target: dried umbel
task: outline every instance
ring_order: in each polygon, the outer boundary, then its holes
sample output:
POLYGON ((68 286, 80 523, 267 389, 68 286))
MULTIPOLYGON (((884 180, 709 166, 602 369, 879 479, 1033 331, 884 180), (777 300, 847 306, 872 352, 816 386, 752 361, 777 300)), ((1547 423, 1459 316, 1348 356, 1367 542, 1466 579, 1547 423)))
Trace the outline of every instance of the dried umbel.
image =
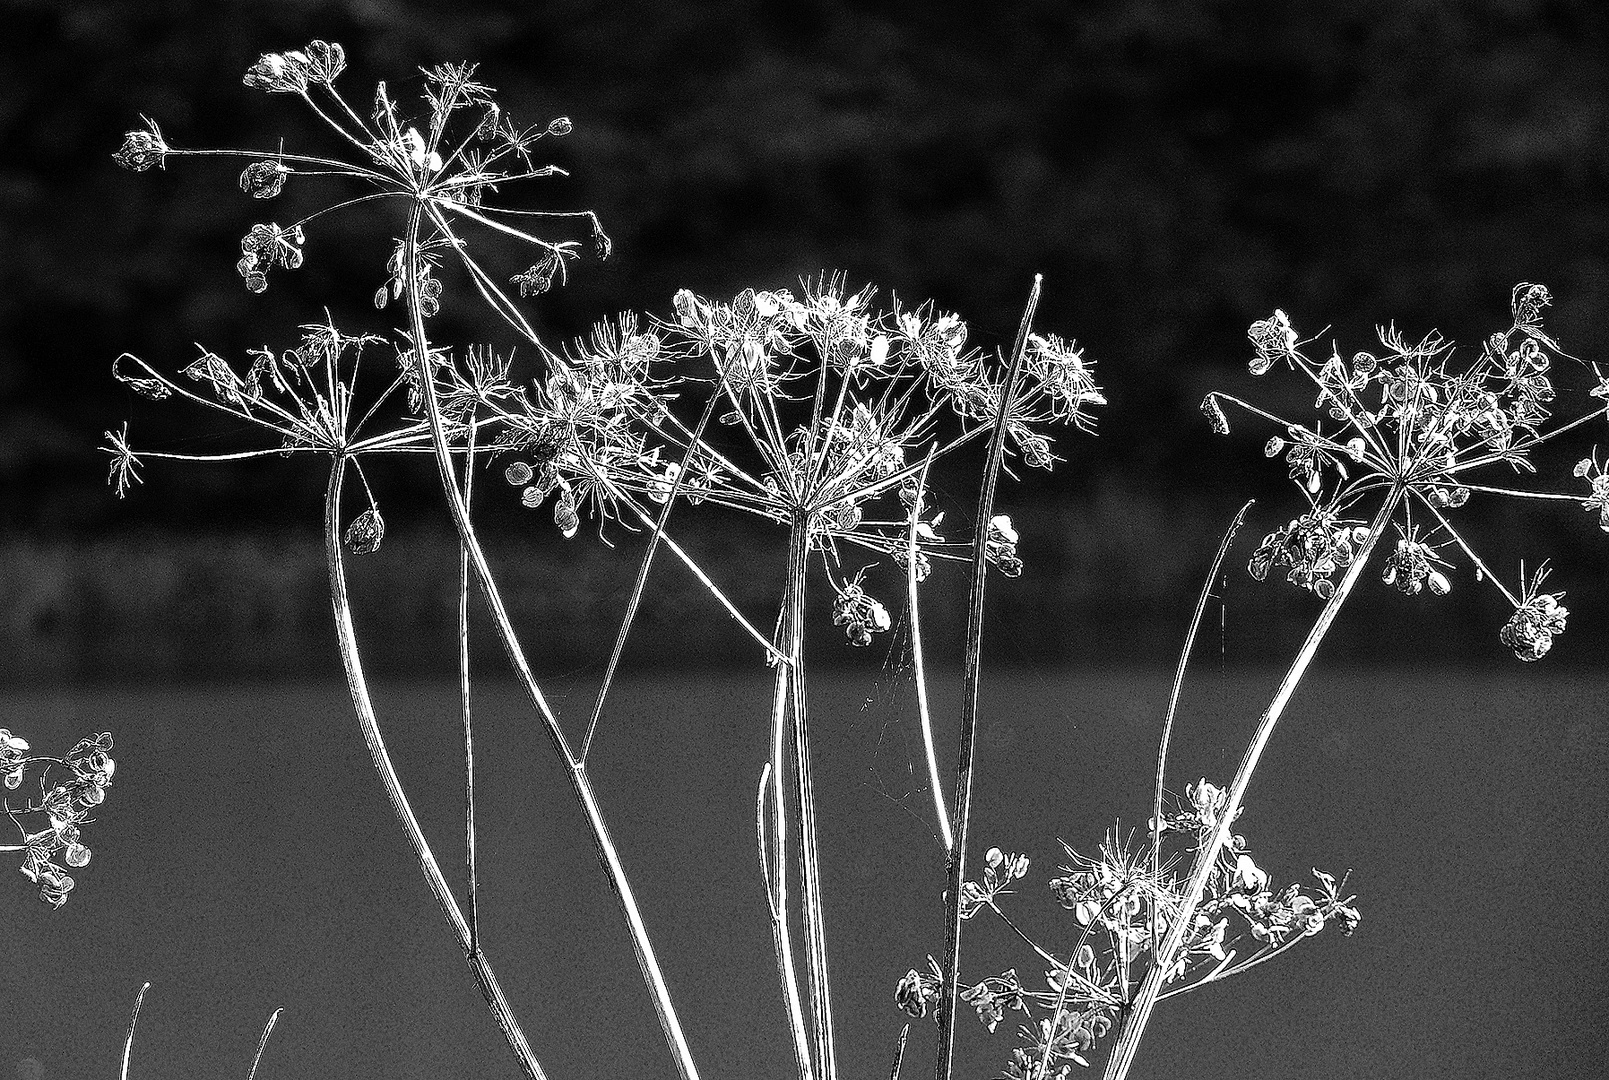
POLYGON ((90 863, 92 851, 83 841, 82 828, 93 822, 92 811, 103 803, 117 768, 111 754, 113 737, 105 732, 79 741, 61 758, 30 754, 29 742, 0 727, 0 769, 5 791, 0 810, 20 828, 22 844, 0 847, 0 852, 21 852, 20 874, 39 886, 39 899, 51 907, 61 907, 77 884, 68 869, 82 869, 90 863), (20 798, 11 793, 20 791, 29 772, 36 774, 39 792, 36 798, 20 798), (36 822, 43 826, 32 831, 26 826, 36 822))
POLYGON ((1609 478, 1593 456, 1580 460, 1573 473, 1590 486, 1586 497, 1481 479, 1486 470, 1537 472, 1530 458, 1541 445, 1605 412, 1609 381, 1593 366, 1592 403, 1561 423, 1552 418, 1559 397, 1551 378, 1555 358, 1567 356, 1543 328, 1541 315, 1552 299, 1542 285, 1522 283, 1512 291, 1510 329, 1487 337, 1469 362, 1455 365, 1453 346, 1436 333, 1412 343, 1393 327, 1380 329, 1381 354, 1359 351, 1346 360, 1337 349, 1320 364, 1307 358, 1284 312, 1254 323, 1248 333, 1256 353, 1250 365, 1254 375, 1266 374, 1279 361, 1302 373, 1316 386, 1323 419, 1313 425, 1291 424, 1233 396, 1215 392, 1202 404, 1215 432, 1228 432, 1222 406, 1229 403, 1281 424, 1283 433, 1267 441, 1268 457, 1284 455, 1291 477, 1309 503, 1308 510, 1266 537, 1250 561, 1250 574, 1260 580, 1283 568, 1289 581, 1327 600, 1336 595, 1339 576, 1370 551, 1388 523, 1395 520, 1398 541, 1381 566, 1379 579, 1406 595, 1443 595, 1451 588, 1458 555, 1503 593, 1515 611, 1501 632, 1502 641, 1522 659, 1536 660, 1546 653, 1565 622, 1556 597, 1537 592, 1534 581, 1512 590, 1493 574, 1449 515, 1477 497, 1578 501, 1609 532, 1609 478), (1372 500, 1382 507, 1374 526, 1368 526, 1359 510, 1372 500))
MULTIPOLYGON (((1047 950, 1029 941, 1048 968, 1041 989, 1023 983, 1015 967, 971 984, 962 979, 957 998, 974 1009, 981 1024, 992 1033, 1008 1014, 1021 1014, 1017 1045, 1003 1075, 1014 1080, 1034 1080, 1059 1075, 1068 1065, 1088 1066, 1090 1053, 1113 1029, 1142 974, 1155 962, 1153 950, 1183 908, 1182 855, 1197 851, 1219 827, 1228 802, 1225 790, 1203 778, 1172 803, 1154 834, 1176 852, 1153 867, 1147 852, 1110 833, 1092 856, 1063 845, 1071 863, 1047 883, 1051 897, 1072 916, 1073 926, 1056 937, 1066 951, 1047 950)), ((1314 869, 1315 885, 1272 889, 1269 875, 1249 856, 1244 839, 1239 837, 1215 862, 1203 900, 1193 913, 1183 947, 1164 977, 1171 996, 1238 974, 1333 924, 1349 936, 1362 920, 1353 896, 1340 896, 1346 881, 1314 869)), ((985 854, 983 879, 963 884, 962 913, 965 919, 990 909, 1022 934, 1022 923, 1002 910, 1001 901, 1030 870, 1029 857, 992 848, 985 854)), ((941 980, 913 968, 897 983, 895 1005, 915 1018, 925 1016, 938 999, 941 980)))

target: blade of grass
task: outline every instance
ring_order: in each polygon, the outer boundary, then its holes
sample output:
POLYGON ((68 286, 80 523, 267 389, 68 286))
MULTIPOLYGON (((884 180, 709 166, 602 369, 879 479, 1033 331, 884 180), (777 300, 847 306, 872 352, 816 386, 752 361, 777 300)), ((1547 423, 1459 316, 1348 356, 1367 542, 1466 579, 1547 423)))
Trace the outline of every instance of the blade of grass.
MULTIPOLYGON (((1162 808, 1166 763, 1176 711, 1190 655, 1215 582, 1231 545, 1254 501, 1249 499, 1237 513, 1223 537, 1205 579, 1197 601, 1174 677, 1159 746, 1154 787, 1151 853, 1152 880, 1160 881, 1160 853, 1162 808)), ((1153 897, 1151 917, 1152 956, 1156 956, 1159 936, 1156 905, 1153 897)))
POLYGON ((918 551, 917 535, 927 476, 936 448, 930 448, 917 479, 916 493, 912 509, 907 546, 907 589, 911 628, 911 637, 917 700, 930 786, 943 844, 947 854, 954 848, 954 842, 949 813, 945 806, 942 785, 938 769, 936 749, 926 683, 918 597, 917 563, 918 551))
POLYGON ((127 1030, 121 1065, 120 1080, 128 1080, 131 1051, 138 1017, 144 996, 151 986, 151 982, 145 982, 137 995, 131 1014, 127 1030))
POLYGON ((264 1051, 271 1033, 283 1009, 276 1009, 267 1022, 263 1031, 246 1080, 254 1080, 264 1051))
POLYGON ((890 1072, 890 1080, 898 1080, 904 1057, 910 1026, 907 1022, 903 1027, 897 1041, 895 1052, 890 1072))
POLYGON ((991 435, 975 520, 975 535, 963 674, 963 692, 953 830, 955 841, 948 854, 946 906, 946 958, 938 1007, 939 1033, 935 1080, 948 1080, 952 1074, 956 1012, 955 987, 959 972, 961 928, 961 887, 964 880, 966 846, 970 817, 981 661, 988 532, 1004 453, 1008 417, 1024 359, 1029 332, 1042 288, 1042 276, 1036 275, 1013 346, 991 435))

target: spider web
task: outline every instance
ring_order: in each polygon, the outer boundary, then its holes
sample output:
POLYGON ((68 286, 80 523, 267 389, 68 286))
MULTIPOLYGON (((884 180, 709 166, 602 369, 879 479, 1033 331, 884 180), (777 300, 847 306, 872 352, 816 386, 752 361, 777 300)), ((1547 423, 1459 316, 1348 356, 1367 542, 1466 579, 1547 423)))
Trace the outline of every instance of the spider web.
POLYGON ((919 825, 939 846, 943 846, 934 820, 917 701, 916 678, 908 615, 902 615, 889 633, 887 651, 882 664, 860 706, 859 713, 864 771, 861 785, 892 804, 919 825))

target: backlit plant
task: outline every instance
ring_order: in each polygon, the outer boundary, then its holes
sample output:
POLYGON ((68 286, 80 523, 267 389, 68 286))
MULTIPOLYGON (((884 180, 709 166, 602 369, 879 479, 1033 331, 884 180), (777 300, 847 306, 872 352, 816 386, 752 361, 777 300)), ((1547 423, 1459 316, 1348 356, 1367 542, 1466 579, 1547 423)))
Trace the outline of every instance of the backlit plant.
MULTIPOLYGON (((229 416, 249 438, 236 449, 203 454, 136 450, 126 428, 106 434, 110 484, 124 496, 149 460, 213 461, 309 454, 330 461, 324 526, 334 617, 354 707, 385 791, 487 1002, 527 1076, 544 1075, 481 947, 478 924, 469 595, 478 587, 507 656, 563 763, 628 926, 660 1021, 682 1076, 697 1076, 690 1049, 588 772, 588 757, 658 546, 668 546, 750 636, 776 670, 769 756, 761 789, 762 853, 779 967, 800 1076, 835 1077, 836 1068, 807 721, 803 618, 808 567, 818 566, 833 596, 832 617, 851 644, 866 645, 892 623, 867 576, 884 557, 902 572, 915 627, 917 584, 945 559, 972 566, 973 592, 967 663, 975 692, 984 572, 1021 573, 1017 530, 993 507, 996 483, 1009 458, 1045 470, 1055 464, 1055 427, 1089 425, 1089 410, 1104 400, 1079 349, 1060 338, 1030 332, 1038 281, 1011 352, 993 356, 968 347, 965 323, 928 305, 876 304, 870 288, 851 293, 838 276, 805 283, 801 292, 746 290, 727 304, 680 292, 663 321, 628 314, 601 324, 588 338, 552 350, 535 332, 521 304, 563 282, 580 245, 528 232, 529 220, 579 220, 600 257, 610 248, 595 215, 527 210, 501 201, 520 182, 557 173, 533 159, 541 141, 569 133, 567 119, 523 129, 508 119, 470 65, 441 65, 423 72, 424 97, 413 115, 380 84, 362 114, 336 85, 346 63, 341 46, 315 41, 302 50, 263 56, 245 75, 247 87, 301 98, 344 146, 339 156, 174 147, 153 121, 127 134, 116 160, 138 172, 189 158, 241 158, 238 188, 250 200, 275 200, 291 185, 334 181, 357 189, 294 221, 254 223, 243 236, 236 271, 253 294, 315 252, 318 219, 366 203, 394 201, 407 215, 401 239, 388 239, 373 302, 402 320, 390 335, 340 330, 329 317, 303 327, 298 342, 229 361, 208 350, 176 371, 124 354, 112 370, 134 392, 157 401, 183 400, 229 416), (378 455, 429 454, 460 539, 459 652, 464 747, 467 900, 456 896, 416 818, 385 746, 361 661, 344 560, 382 550, 386 524, 364 467, 378 455), (563 729, 524 653, 471 515, 477 473, 493 467, 526 508, 547 510, 563 537, 576 536, 586 518, 650 534, 611 658, 582 735, 563 729), (775 634, 763 634, 669 535, 669 516, 678 504, 754 514, 788 530, 784 583, 775 634), (511 356, 486 346, 440 347, 428 330, 453 282, 467 282, 502 324, 536 350, 537 371, 516 375, 511 356), (954 450, 986 440, 985 481, 972 537, 947 541, 925 498, 928 469, 954 450), (484 267, 470 236, 535 248, 529 267, 502 281, 484 267), (792 956, 788 879, 801 874, 808 984, 802 989, 792 956), (342 492, 349 468, 363 485, 362 510, 349 514, 342 492), (790 871, 790 816, 800 835, 797 871, 790 871)), ((957 876, 964 852, 965 790, 952 813, 942 799, 925 692, 920 695, 936 811, 957 876)), ((969 753, 976 694, 963 721, 969 753)))
MULTIPOLYGON (((1228 787, 1200 778, 1172 797, 1165 786, 1168 745, 1184 671, 1209 592, 1198 602, 1163 727, 1150 827, 1142 838, 1113 832, 1088 856, 1074 850, 1048 890, 1073 923, 1060 951, 1035 943, 1002 901, 1031 871, 1027 855, 990 848, 980 875, 967 869, 986 581, 1022 572, 1016 527, 995 504, 1000 477, 1015 465, 1051 469, 1063 427, 1087 428, 1104 398, 1080 349, 1032 327, 1041 285, 1036 279, 1009 351, 971 348, 960 316, 851 288, 837 275, 714 301, 682 289, 659 319, 629 313, 599 324, 587 338, 552 348, 536 333, 525 304, 564 282, 583 245, 534 233, 533 223, 577 223, 603 258, 611 244, 593 213, 532 210, 508 201, 526 181, 559 173, 536 155, 572 127, 563 117, 528 128, 513 123, 468 63, 424 69, 420 101, 402 102, 381 82, 363 109, 336 86, 346 64, 341 46, 316 40, 301 50, 263 55, 244 75, 247 87, 300 99, 335 137, 333 155, 174 147, 153 121, 127 134, 116 160, 136 172, 213 156, 243 162, 235 186, 256 206, 304 183, 342 185, 322 207, 292 222, 254 222, 243 232, 235 271, 252 294, 316 256, 319 219, 369 203, 395 205, 403 226, 375 239, 374 307, 396 322, 373 330, 339 329, 328 313, 290 341, 229 361, 207 350, 182 367, 120 356, 113 374, 144 398, 183 401, 229 416, 250 439, 211 454, 134 450, 126 428, 106 434, 110 484, 124 496, 148 460, 231 460, 285 455, 329 462, 323 524, 334 620, 354 709, 389 801, 488 1005, 526 1076, 545 1075, 485 956, 479 926, 470 593, 478 592, 509 663, 560 760, 628 929, 661 1028, 683 1078, 699 1072, 589 772, 589 756, 660 545, 700 580, 773 669, 768 751, 757 789, 756 836, 794 1065, 801 1080, 837 1080, 837 1055, 809 720, 805 610, 812 589, 830 595, 830 618, 850 646, 868 646, 893 625, 889 599, 904 585, 929 786, 946 860, 945 953, 897 981, 895 1004, 938 1021, 936 1077, 951 1077, 957 1015, 970 1008, 991 1032, 1009 1018, 1021 1039, 1004 1069, 1010 1080, 1062 1078, 1109 1038, 1108 1077, 1126 1076, 1155 1003, 1256 967, 1334 923, 1349 934, 1361 918, 1344 879, 1314 869, 1314 881, 1276 888, 1233 827, 1261 752, 1323 638, 1370 562, 1384 584, 1422 600, 1445 594, 1465 566, 1501 591, 1513 610, 1499 637, 1522 660, 1539 660, 1567 625, 1561 593, 1545 592, 1546 564, 1509 586, 1486 566, 1454 522, 1465 503, 1495 496, 1576 501, 1609 529, 1609 476, 1594 452, 1574 468, 1587 490, 1569 494, 1495 482, 1487 474, 1533 471, 1532 451, 1605 413, 1603 403, 1558 424, 1550 372, 1563 353, 1541 326, 1548 291, 1526 283, 1514 289, 1511 325, 1459 364, 1448 341, 1381 331, 1382 351, 1311 361, 1283 312, 1252 325, 1253 375, 1291 367, 1317 388, 1319 419, 1293 424, 1238 397, 1214 391, 1202 405, 1216 432, 1228 433, 1227 406, 1275 426, 1265 452, 1282 460, 1306 506, 1266 536, 1248 562, 1253 578, 1281 577, 1324 604, 1228 787), (463 897, 439 865, 386 749, 361 658, 345 560, 382 551, 386 522, 365 470, 380 455, 428 456, 459 542, 458 653, 465 780, 463 897), (580 731, 562 726, 525 652, 475 524, 477 478, 490 472, 499 498, 549 516, 561 536, 643 531, 647 538, 599 691, 580 731), (781 588, 769 634, 672 537, 676 509, 742 513, 777 526, 781 588), (955 783, 946 800, 926 692, 918 586, 946 562, 970 570, 955 783), (1018 933, 1043 975, 963 977, 962 924, 986 908, 1018 933), (450 291, 467 286, 535 366, 483 344, 434 342, 430 330, 450 291), (976 513, 958 528, 928 504, 930 469, 971 445, 983 456, 976 513), (524 270, 499 277, 482 261, 481 244, 517 244, 524 270), (357 512, 344 492, 349 469, 363 488, 357 512), (795 920, 804 930, 802 979, 792 939, 795 920)), ((51 858, 88 859, 76 829, 112 774, 105 739, 56 763, 77 779, 12 814, 47 813, 52 828, 25 837, 24 870, 58 904, 72 884, 51 858)), ((9 776, 37 763, 20 740, 0 731, 0 767, 9 776)), ((1609 400, 1609 380, 1599 375, 1592 396, 1609 400)))

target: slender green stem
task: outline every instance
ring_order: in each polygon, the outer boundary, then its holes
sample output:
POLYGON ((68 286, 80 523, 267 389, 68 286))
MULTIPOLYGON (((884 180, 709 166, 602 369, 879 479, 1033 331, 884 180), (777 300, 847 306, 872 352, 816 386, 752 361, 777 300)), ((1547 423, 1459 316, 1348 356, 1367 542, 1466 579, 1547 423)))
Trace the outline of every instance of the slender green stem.
POLYGON ((425 407, 443 491, 452 519, 470 559, 486 605, 513 671, 540 717, 557 753, 565 763, 572 790, 588 822, 597 852, 628 926, 635 951, 657 1015, 683 1080, 697 1080, 698 1073, 655 953, 634 892, 595 795, 584 764, 577 759, 531 669, 474 528, 457 481, 435 382, 435 373, 418 294, 420 252, 418 235, 424 213, 417 202, 410 216, 404 242, 404 269, 410 326, 425 407))
MULTIPOLYGON (((1151 872, 1153 881, 1160 881, 1160 855, 1162 828, 1162 806, 1167 758, 1173 725, 1188 663, 1202 619, 1226 555, 1254 500, 1249 500, 1238 512, 1222 539, 1200 592, 1175 674, 1159 746, 1154 787, 1151 848, 1151 872)), ((1151 896, 1151 945, 1153 958, 1157 955, 1159 932, 1157 896, 1151 896)))
POLYGON ((961 887, 965 877, 965 859, 970 813, 981 666, 984 601, 989 531, 1000 470, 1003 463, 1008 420, 1026 350, 1027 339, 1042 288, 1042 277, 1036 274, 1012 350, 989 443, 988 454, 976 512, 972 573, 963 674, 963 691, 953 829, 955 841, 948 855, 946 905, 946 955, 943 984, 938 1006, 939 1033, 935 1080, 950 1080, 953 1068, 954 1038, 957 1014, 955 987, 960 968, 961 928, 961 887))
POLYGON ((412 848, 431 891, 458 940, 466 960, 495 1019, 528 1080, 545 1080, 545 1075, 507 1001, 487 959, 475 949, 467 923, 406 796, 381 734, 358 649, 357 637, 350 606, 341 539, 340 500, 347 458, 336 454, 327 490, 325 509, 325 543, 336 633, 350 694, 366 745, 391 807, 412 848))
POLYGON ((1200 847, 1180 908, 1124 1019, 1117 1042, 1106 1067, 1104 1080, 1125 1080, 1154 1006, 1182 947, 1211 872, 1228 839, 1257 764, 1277 724, 1340 609, 1351 592, 1404 495, 1403 489, 1394 486, 1382 505, 1341 581, 1326 603, 1260 721, 1230 787, 1228 800, 1210 842, 1200 847))
POLYGON ((926 760, 936 816, 946 854, 953 848, 954 842, 949 813, 945 805, 942 785, 938 769, 935 741, 927 692, 918 598, 918 549, 917 534, 928 472, 936 449, 931 447, 917 478, 916 492, 911 512, 906 553, 906 578, 917 700, 926 760))
POLYGON ((790 531, 788 563, 787 643, 796 791, 799 804, 801 880, 806 936, 805 940, 817 1068, 824 1080, 836 1080, 836 1059, 811 760, 804 661, 804 614, 809 527, 806 512, 799 512, 790 531))

